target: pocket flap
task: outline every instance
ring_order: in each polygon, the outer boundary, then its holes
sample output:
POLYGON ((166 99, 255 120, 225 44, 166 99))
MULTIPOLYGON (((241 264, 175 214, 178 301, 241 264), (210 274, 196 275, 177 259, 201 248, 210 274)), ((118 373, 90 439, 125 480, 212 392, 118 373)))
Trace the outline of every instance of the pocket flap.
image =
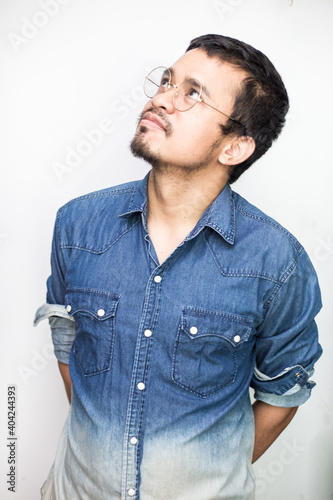
POLYGON ((183 330, 189 338, 193 339, 206 336, 218 336, 228 341, 235 346, 239 345, 248 340, 251 330, 252 323, 250 319, 229 313, 224 313, 216 311, 211 311, 204 309, 187 307, 182 310, 181 325, 183 330))
POLYGON ((69 315, 73 315, 78 312, 84 312, 88 313, 98 320, 102 321, 114 316, 119 300, 119 296, 113 293, 93 289, 75 288, 69 288, 65 300, 66 309, 69 315))

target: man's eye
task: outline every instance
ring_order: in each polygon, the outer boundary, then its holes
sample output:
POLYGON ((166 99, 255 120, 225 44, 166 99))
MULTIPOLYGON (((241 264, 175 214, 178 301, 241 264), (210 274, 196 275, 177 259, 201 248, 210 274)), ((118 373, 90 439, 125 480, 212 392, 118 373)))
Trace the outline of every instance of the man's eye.
POLYGON ((198 100, 198 99, 200 95, 199 91, 198 90, 194 88, 190 88, 187 93, 187 96, 192 99, 194 100, 198 100))
POLYGON ((170 83, 168 78, 164 77, 166 78, 162 78, 160 83, 160 87, 164 87, 166 88, 169 84, 170 83))

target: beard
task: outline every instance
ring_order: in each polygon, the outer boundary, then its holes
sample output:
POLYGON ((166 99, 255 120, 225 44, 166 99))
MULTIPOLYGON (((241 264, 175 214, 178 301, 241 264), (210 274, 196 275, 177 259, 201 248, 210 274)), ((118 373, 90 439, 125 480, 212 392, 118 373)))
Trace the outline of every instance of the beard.
POLYGON ((139 130, 136 133, 130 144, 130 149, 134 157, 142 159, 148 163, 155 168, 161 167, 163 163, 162 159, 158 153, 152 152, 150 148, 145 139, 145 134, 148 129, 144 126, 140 126, 139 130))
POLYGON ((130 149, 133 155, 138 158, 142 159, 148 163, 156 169, 163 168, 164 163, 162 159, 158 153, 152 152, 146 140, 145 136, 148 131, 147 127, 143 125, 139 125, 146 112, 154 113, 162 119, 165 126, 165 133, 166 137, 170 136, 172 132, 172 128, 170 122, 166 118, 163 113, 156 109, 152 107, 145 110, 139 115, 138 121, 139 127, 133 139, 130 144, 130 149))
POLYGON ((163 113, 154 108, 150 108, 143 111, 138 119, 139 127, 135 135, 130 144, 130 150, 135 157, 142 159, 151 165, 155 171, 164 172, 171 172, 180 169, 183 173, 188 174, 192 172, 204 169, 207 165, 215 156, 215 151, 220 145, 222 140, 222 136, 217 138, 210 147, 208 155, 202 159, 194 160, 190 163, 182 164, 171 164, 166 162, 159 153, 158 151, 154 152, 152 151, 146 138, 146 132, 148 132, 148 127, 139 124, 145 113, 149 112, 154 113, 162 118, 165 126, 165 131, 166 137, 171 136, 172 132, 173 132, 172 127, 163 113))

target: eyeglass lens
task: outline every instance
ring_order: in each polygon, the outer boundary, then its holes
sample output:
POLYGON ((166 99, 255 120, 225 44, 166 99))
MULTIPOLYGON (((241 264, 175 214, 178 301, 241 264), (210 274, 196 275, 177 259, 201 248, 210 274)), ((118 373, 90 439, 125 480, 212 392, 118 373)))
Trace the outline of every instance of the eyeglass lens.
MULTIPOLYGON (((201 87, 200 83, 194 80, 186 80, 178 87, 176 89, 174 96, 174 106, 179 111, 186 111, 192 108, 201 96, 201 87)), ((144 91, 148 98, 152 98, 157 94, 162 93, 169 89, 171 75, 169 70, 164 67, 158 67, 151 72, 145 79, 144 87, 144 91)))

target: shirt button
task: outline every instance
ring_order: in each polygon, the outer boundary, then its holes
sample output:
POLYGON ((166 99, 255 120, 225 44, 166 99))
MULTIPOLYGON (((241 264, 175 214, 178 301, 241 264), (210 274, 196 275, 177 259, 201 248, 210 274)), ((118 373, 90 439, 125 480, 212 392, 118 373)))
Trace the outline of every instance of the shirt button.
POLYGON ((301 372, 297 372, 295 375, 296 379, 297 378, 301 376, 301 372))
POLYGON ((144 336, 148 338, 152 336, 152 331, 148 329, 147 328, 144 332, 144 336))
POLYGON ((135 490, 134 488, 130 488, 129 490, 128 488, 128 495, 132 497, 135 496, 136 491, 135 490))
POLYGON ((239 343, 241 339, 242 338, 238 335, 234 336, 234 341, 235 343, 239 343))
POLYGON ((136 437, 132 437, 130 440, 130 442, 132 445, 136 445, 138 443, 138 439, 136 437))
POLYGON ((143 391, 145 388, 145 384, 143 382, 139 382, 137 385, 137 388, 141 391, 143 391))
POLYGON ((71 305, 67 305, 66 309, 68 313, 71 312, 72 308, 71 305))
POLYGON ((196 335, 198 332, 198 331, 197 327, 194 326, 190 328, 190 332, 192 335, 196 335))
POLYGON ((158 275, 154 277, 155 284, 156 283, 160 283, 162 280, 161 276, 158 276, 158 275))
POLYGON ((103 317, 105 315, 105 311, 104 309, 100 309, 97 311, 97 315, 100 317, 103 317))

